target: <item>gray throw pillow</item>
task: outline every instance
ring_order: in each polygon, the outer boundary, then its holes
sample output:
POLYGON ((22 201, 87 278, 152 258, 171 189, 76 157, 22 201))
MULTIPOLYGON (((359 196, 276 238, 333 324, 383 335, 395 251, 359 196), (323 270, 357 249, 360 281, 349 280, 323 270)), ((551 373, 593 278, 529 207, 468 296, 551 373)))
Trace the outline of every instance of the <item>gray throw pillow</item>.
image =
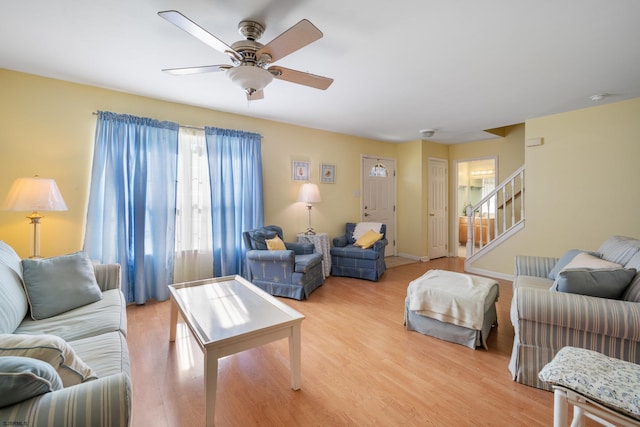
POLYGON ((48 392, 62 389, 63 385, 61 380, 55 369, 48 363, 40 360, 28 357, 6 356, 0 358, 0 408, 14 404, 48 392))
POLYGON ((548 277, 552 280, 556 279, 559 272, 563 270, 565 266, 575 258, 575 256, 581 253, 586 253, 598 257, 601 255, 597 252, 575 249, 571 249, 564 253, 557 263, 554 266, 550 272, 548 277))
POLYGON ((253 233, 252 240, 254 241, 255 249, 262 250, 268 250, 266 240, 270 240, 277 236, 277 232, 272 230, 260 230, 253 233))
POLYGON ((611 299, 620 299, 636 273, 636 269, 629 269, 619 268, 617 269, 571 269, 560 272, 551 289, 560 292, 571 293, 611 299))
POLYGON ((102 299, 102 293, 97 283, 92 263, 86 253, 81 251, 72 254, 43 259, 22 259, 23 279, 31 311, 31 317, 35 320, 45 319, 56 315, 102 299))

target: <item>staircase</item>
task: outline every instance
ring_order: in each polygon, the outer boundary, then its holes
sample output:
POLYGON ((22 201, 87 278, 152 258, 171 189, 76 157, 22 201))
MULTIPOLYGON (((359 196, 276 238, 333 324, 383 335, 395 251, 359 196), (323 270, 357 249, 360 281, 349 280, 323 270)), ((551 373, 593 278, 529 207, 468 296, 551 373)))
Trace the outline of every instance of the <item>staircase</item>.
POLYGON ((466 211, 468 221, 466 251, 465 270, 471 267, 473 262, 512 236, 524 227, 524 223, 525 167, 522 166, 474 206, 468 204, 466 211))

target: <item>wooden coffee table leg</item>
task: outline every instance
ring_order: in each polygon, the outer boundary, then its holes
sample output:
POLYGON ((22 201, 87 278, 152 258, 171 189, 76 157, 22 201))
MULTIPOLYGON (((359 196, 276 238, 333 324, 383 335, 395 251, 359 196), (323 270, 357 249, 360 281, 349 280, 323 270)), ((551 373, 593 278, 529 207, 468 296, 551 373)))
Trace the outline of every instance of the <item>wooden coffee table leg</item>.
POLYGON ((301 326, 299 322, 291 327, 291 334, 288 338, 289 343, 291 378, 291 385, 293 390, 299 390, 301 386, 301 326))
POLYGON ((215 417, 216 395, 217 385, 218 363, 218 354, 214 351, 207 351, 205 348, 205 370, 204 374, 205 386, 205 409, 206 413, 205 422, 207 427, 213 427, 215 424, 215 417))

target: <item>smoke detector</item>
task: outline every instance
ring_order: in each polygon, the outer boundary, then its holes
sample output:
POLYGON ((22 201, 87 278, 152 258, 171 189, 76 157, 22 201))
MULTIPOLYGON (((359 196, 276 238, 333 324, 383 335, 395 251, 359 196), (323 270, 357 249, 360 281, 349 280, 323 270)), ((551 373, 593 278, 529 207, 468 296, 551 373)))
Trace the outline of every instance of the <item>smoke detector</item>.
POLYGON ((595 102, 603 100, 604 98, 608 96, 608 94, 604 93, 599 93, 601 94, 596 94, 589 96, 590 100, 595 102))
POLYGON ((421 132, 420 133, 423 137, 428 138, 432 137, 435 133, 436 132, 435 129, 423 129, 419 131, 421 132))

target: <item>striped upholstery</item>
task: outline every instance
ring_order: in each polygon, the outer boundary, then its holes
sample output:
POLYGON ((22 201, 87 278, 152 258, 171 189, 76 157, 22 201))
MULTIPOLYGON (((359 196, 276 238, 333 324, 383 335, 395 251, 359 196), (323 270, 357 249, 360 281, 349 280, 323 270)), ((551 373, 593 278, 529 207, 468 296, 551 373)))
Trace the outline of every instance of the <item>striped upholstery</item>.
POLYGON ((100 288, 103 292, 109 290, 120 289, 120 278, 121 270, 119 264, 94 264, 94 271, 96 276, 96 280, 100 288))
POLYGON ((551 292, 543 289, 521 287, 515 290, 514 297, 515 307, 512 307, 512 321, 517 332, 510 367, 516 381, 531 386, 550 390, 550 386, 541 382, 538 377, 538 373, 544 365, 551 361, 557 352, 564 346, 570 346, 594 350, 609 356, 640 364, 640 304, 571 294, 551 292))
POLYGON ((640 303, 640 268, 639 271, 635 276, 631 283, 623 295, 623 300, 638 303, 640 303))
POLYGON ((22 285, 22 275, 21 262, 19 257, 11 247, 1 240, 0 243, 0 333, 8 334, 13 332, 27 314, 28 308, 27 298, 22 285))
POLYGON ((47 319, 37 320, 26 317, 14 333, 25 334, 39 334, 43 333, 57 335, 68 341, 99 335, 114 331, 118 331, 125 335, 127 327, 126 306, 123 293, 117 290, 103 291, 103 298, 99 301, 92 303, 47 319))
POLYGON ((603 243, 597 251, 601 254, 603 259, 623 265, 627 264, 632 257, 640 250, 640 241, 629 237, 619 236, 612 236, 603 243))
POLYGON ((126 340, 126 304, 120 288, 120 266, 116 264, 94 265, 96 279, 103 293, 102 300, 60 314, 51 318, 34 321, 27 315, 28 305, 22 286, 20 259, 9 246, 0 241, 0 330, 5 333, 53 334, 65 339, 84 362, 93 368, 100 378, 41 395, 0 409, 0 424, 36 427, 81 426, 128 426, 131 422, 131 380, 128 350, 126 340))
MULTIPOLYGON (((509 366, 513 379, 520 383, 539 388, 551 390, 551 385, 539 381, 538 372, 550 362, 561 348, 569 346, 593 350, 618 359, 640 364, 640 302, 640 273, 637 274, 621 300, 614 300, 567 293, 551 292, 549 288, 553 281, 546 278, 554 263, 554 258, 524 257, 518 256, 515 262, 516 277, 514 281, 513 297, 510 314, 515 334, 511 359, 509 366)), ((635 253, 629 246, 633 246, 637 240, 628 238, 613 238, 604 243, 599 250, 608 253, 611 260, 629 262, 635 253)))
POLYGON ((78 385, 42 395, 18 404, 0 409, 0 420, 6 425, 11 425, 47 427, 74 426, 80 427, 89 426, 93 427, 126 426, 130 425, 131 391, 131 382, 129 377, 126 373, 122 373, 82 383, 78 385))
POLYGON ((531 276, 543 278, 547 278, 556 263, 558 262, 559 258, 549 257, 525 256, 520 255, 515 257, 514 262, 514 272, 515 276, 531 276))

